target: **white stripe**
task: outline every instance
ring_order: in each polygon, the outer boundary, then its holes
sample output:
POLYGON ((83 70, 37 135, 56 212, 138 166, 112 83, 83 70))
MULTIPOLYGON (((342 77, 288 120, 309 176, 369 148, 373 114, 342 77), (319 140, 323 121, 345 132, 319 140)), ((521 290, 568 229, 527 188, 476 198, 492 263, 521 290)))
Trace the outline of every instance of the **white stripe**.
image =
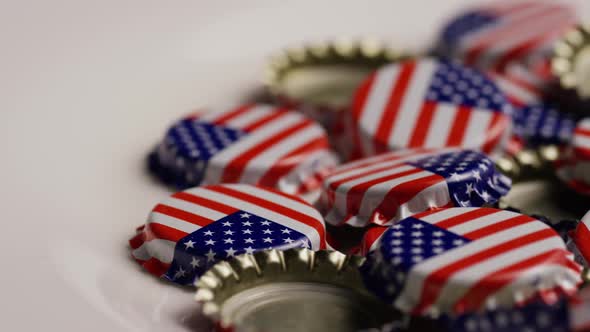
POLYGON ((132 251, 132 256, 137 259, 146 261, 151 258, 155 258, 164 263, 171 263, 173 259, 174 255, 174 250, 176 243, 168 240, 160 239, 154 239, 144 242, 141 246, 132 251))
MULTIPOLYGON (((425 170, 420 172, 411 174, 376 184, 368 188, 364 193, 358 214, 359 216, 370 218, 375 211, 375 210, 383 201, 387 194, 391 191, 395 191, 396 187, 407 182, 427 177, 434 174, 425 170)), ((395 202, 391 203, 395 205, 395 202)))
POLYGON ((426 95, 430 85, 432 78, 437 66, 434 60, 430 59, 419 62, 410 80, 409 85, 406 90, 406 94, 403 96, 399 111, 390 135, 388 144, 389 146, 404 147, 408 145, 411 135, 413 131, 426 95))
POLYGON ((530 223, 511 228, 477 240, 457 248, 445 252, 413 266, 409 272, 406 283, 401 293, 396 302, 396 306, 406 312, 413 309, 419 303, 425 279, 433 272, 452 263, 474 255, 485 250, 507 242, 538 231, 547 229, 549 227, 539 222, 537 223, 530 223))
POLYGON ((254 158, 249 161, 243 171, 240 181, 242 183, 257 183, 267 172, 271 171, 275 164, 282 158, 294 150, 315 139, 326 135, 322 128, 315 124, 313 124, 306 128, 298 130, 263 152, 259 154, 254 158))
POLYGON ((264 117, 274 112, 274 107, 269 105, 256 105, 244 113, 233 118, 227 121, 226 124, 229 126, 237 128, 243 128, 248 126, 254 123, 264 117))
POLYGON ((408 149, 406 150, 392 151, 369 157, 366 157, 355 161, 349 162, 338 167, 334 172, 340 173, 350 169, 369 166, 379 162, 386 161, 392 158, 409 155, 408 156, 414 155, 415 151, 419 151, 421 149, 408 149))
MULTIPOLYGON (((455 303, 459 300, 476 284, 482 279, 493 273, 506 268, 512 265, 555 249, 565 249, 563 242, 556 234, 555 236, 528 244, 524 246, 515 248, 509 251, 499 255, 491 257, 479 263, 475 264, 455 273, 449 278, 440 292, 437 300, 434 304, 439 308, 452 308, 455 303)), ((543 265, 537 265, 535 269, 541 270, 543 265)))
POLYGON ((410 165, 399 165, 399 166, 375 173, 374 173, 343 183, 334 190, 335 201, 332 205, 332 213, 328 216, 331 221, 340 219, 338 216, 343 217, 347 215, 348 208, 347 203, 348 191, 354 186, 376 179, 414 169, 416 168, 410 165))
MULTIPOLYGON (((160 204, 165 205, 172 207, 195 214, 214 221, 222 218, 226 216, 224 213, 203 206, 179 199, 173 197, 169 197, 160 204)), ((189 190, 186 192, 191 193, 191 191, 189 190)))
POLYGON ((377 73, 364 105, 360 121, 360 134, 363 142, 365 142, 363 148, 368 149, 366 154, 368 155, 372 154, 371 139, 376 134, 378 126, 385 111, 386 106, 399 75, 400 66, 396 64, 393 64, 380 69, 377 73))
POLYGON ((436 224, 447 219, 455 217, 459 215, 465 214, 474 210, 479 209, 477 206, 472 208, 454 208, 444 209, 420 218, 420 220, 433 224, 436 224))
POLYGON ((392 223, 404 219, 413 215, 425 211, 425 206, 432 208, 445 206, 451 201, 448 189, 447 183, 441 179, 441 181, 426 188, 416 195, 410 200, 399 207, 395 216, 389 221, 392 223))
POLYGON ((212 122, 216 121, 221 118, 227 114, 232 112, 236 110, 238 108, 234 108, 229 110, 220 112, 218 111, 209 111, 202 113, 198 114, 198 120, 201 121, 212 122))
POLYGON ((315 209, 307 204, 305 204, 293 199, 289 199, 281 195, 275 194, 267 190, 258 187, 245 185, 235 184, 226 184, 224 186, 246 194, 252 195, 283 206, 287 207, 300 213, 302 213, 319 221, 323 221, 321 214, 315 209))
POLYGON ((587 130, 590 130, 590 118, 586 118, 581 120, 577 123, 576 127, 579 128, 587 130))
POLYGON ((285 113, 285 115, 279 117, 259 128, 257 130, 241 139, 236 143, 231 145, 220 152, 211 159, 206 170, 204 181, 205 184, 216 184, 220 182, 225 168, 232 160, 238 157, 245 152, 266 141, 271 137, 278 134, 292 126, 302 122, 304 119, 301 115, 294 113, 285 113))
POLYGON ((424 145, 426 147, 440 147, 445 145, 451 129, 451 126, 454 121, 457 110, 456 106, 447 104, 438 103, 436 107, 433 111, 434 115, 431 121, 431 125, 427 134, 424 145))
POLYGON ((315 228, 309 226, 303 223, 286 216, 260 206, 220 193, 215 192, 204 187, 201 189, 204 196, 210 199, 221 201, 224 203, 255 214, 262 217, 273 221, 293 229, 305 235, 310 239, 312 248, 314 250, 318 250, 321 242, 319 235, 315 228))
POLYGON ((151 212, 148 218, 148 223, 156 223, 170 227, 181 231, 189 234, 201 228, 200 226, 191 223, 184 220, 180 219, 167 215, 157 212, 151 212))
POLYGON ((453 227, 448 228, 448 230, 454 233, 461 235, 492 225, 496 224, 503 220, 507 220, 521 215, 510 211, 506 211, 498 210, 497 212, 487 215, 473 219, 453 227))
POLYGON ((493 112, 484 110, 476 109, 472 109, 470 112, 471 114, 468 121, 462 141, 461 146, 465 148, 471 148, 480 149, 485 144, 485 139, 489 134, 487 131, 489 123, 492 121, 493 112))
POLYGON ((575 134, 573 140, 573 144, 575 147, 588 148, 586 149, 590 148, 590 137, 585 135, 577 134, 575 134))

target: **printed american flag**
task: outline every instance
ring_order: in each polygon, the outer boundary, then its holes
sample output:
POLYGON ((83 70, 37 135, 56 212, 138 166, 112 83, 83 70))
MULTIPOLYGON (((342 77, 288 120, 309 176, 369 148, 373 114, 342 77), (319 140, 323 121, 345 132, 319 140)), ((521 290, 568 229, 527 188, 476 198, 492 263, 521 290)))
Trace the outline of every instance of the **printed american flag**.
POLYGON ((226 259, 236 255, 271 248, 285 249, 292 247, 306 247, 313 250, 326 249, 325 228, 321 215, 311 206, 298 198, 286 195, 270 189, 240 184, 225 184, 221 185, 199 187, 176 193, 159 204, 151 212, 145 226, 140 228, 137 235, 130 240, 132 255, 146 270, 155 275, 182 284, 190 284, 210 266, 221 259, 226 259))
POLYGON ((326 133, 318 124, 294 111, 261 104, 243 106, 226 112, 213 112, 193 115, 176 123, 168 132, 164 143, 159 146, 157 156, 164 175, 177 179, 176 183, 185 188, 201 184, 234 183, 246 183, 278 188, 282 191, 290 193, 301 193, 317 188, 320 184, 319 178, 336 164, 336 160, 330 151, 326 133))
POLYGON ((508 192, 511 184, 510 180, 496 171, 492 162, 485 155, 471 150, 449 149, 413 149, 392 152, 364 159, 337 167, 324 181, 323 202, 327 210, 326 221, 336 225, 347 224, 357 227, 363 227, 370 224, 389 225, 410 215, 434 208, 458 206, 480 206, 493 203, 508 192))
POLYGON ((443 30, 440 44, 440 51, 447 56, 462 58, 466 64, 488 69, 492 68, 502 71, 509 63, 517 61, 523 61, 531 55, 550 53, 553 42, 561 37, 564 31, 576 24, 577 20, 574 10, 568 6, 551 1, 536 0, 529 1, 508 1, 498 2, 476 9, 464 14, 452 21, 443 30))
POLYGON ((559 111, 553 107, 543 104, 524 106, 516 112, 514 116, 514 134, 523 140, 530 146, 536 146, 550 144, 565 145, 571 141, 576 125, 575 119, 570 115, 559 111))
POLYGON ((418 314, 433 312, 460 313, 480 309, 489 304, 490 299, 501 298, 502 302, 495 305, 510 305, 510 300, 519 303, 539 296, 550 298, 549 294, 574 293, 581 280, 580 274, 582 267, 574 262, 571 254, 558 234, 548 226, 532 217, 509 211, 490 208, 449 208, 421 213, 405 219, 390 228, 381 239, 379 251, 381 258, 396 270, 396 277, 391 279, 395 287, 391 287, 396 307, 403 311, 418 314), (516 298, 515 293, 521 294, 516 298))
POLYGON ((564 157, 556 162, 557 173, 558 177, 563 181, 571 188, 579 193, 583 194, 590 195, 590 172, 588 172, 590 165, 590 118, 585 118, 577 122, 570 145, 569 149, 564 153, 564 157))
POLYGON ((412 60, 384 67, 371 75, 357 90, 352 107, 353 131, 359 155, 368 156, 391 150, 422 147, 459 147, 479 149, 489 154, 497 152, 505 145, 510 133, 511 123, 509 112, 509 103, 493 82, 479 72, 455 63, 430 59, 412 60))

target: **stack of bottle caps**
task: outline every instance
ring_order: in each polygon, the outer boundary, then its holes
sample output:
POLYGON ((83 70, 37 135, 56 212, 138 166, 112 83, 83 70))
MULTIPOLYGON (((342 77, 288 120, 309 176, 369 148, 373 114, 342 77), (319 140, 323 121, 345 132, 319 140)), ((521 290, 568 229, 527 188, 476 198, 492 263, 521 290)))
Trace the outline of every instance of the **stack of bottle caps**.
POLYGON ((452 19, 441 30, 437 43, 425 54, 405 52, 371 40, 338 40, 292 48, 270 59, 266 80, 271 103, 254 102, 231 109, 195 112, 173 122, 147 158, 149 170, 159 181, 179 191, 157 203, 130 241, 132 257, 149 273, 181 285, 196 286, 201 312, 214 320, 218 331, 393 331, 434 329, 444 331, 580 331, 590 328, 590 293, 585 289, 590 263, 590 216, 567 220, 543 217, 530 206, 524 212, 510 207, 510 189, 532 179, 550 182, 578 200, 590 194, 590 118, 585 118, 590 98, 588 75, 590 31, 579 23, 573 8, 554 1, 502 1, 472 8, 452 19))

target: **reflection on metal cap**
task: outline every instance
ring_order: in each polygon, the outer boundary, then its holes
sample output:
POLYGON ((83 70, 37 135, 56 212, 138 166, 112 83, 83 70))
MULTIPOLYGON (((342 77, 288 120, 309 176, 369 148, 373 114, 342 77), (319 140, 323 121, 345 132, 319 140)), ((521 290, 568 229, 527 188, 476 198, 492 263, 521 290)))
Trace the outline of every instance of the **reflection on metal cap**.
POLYGON ((220 329, 232 328, 236 331, 354 331, 380 326, 399 316, 395 311, 369 294, 364 288, 358 270, 364 258, 346 255, 333 251, 312 252, 306 249, 294 249, 285 251, 271 250, 238 256, 233 260, 216 264, 196 283, 198 290, 196 296, 197 301, 201 302, 203 313, 216 321, 220 329))

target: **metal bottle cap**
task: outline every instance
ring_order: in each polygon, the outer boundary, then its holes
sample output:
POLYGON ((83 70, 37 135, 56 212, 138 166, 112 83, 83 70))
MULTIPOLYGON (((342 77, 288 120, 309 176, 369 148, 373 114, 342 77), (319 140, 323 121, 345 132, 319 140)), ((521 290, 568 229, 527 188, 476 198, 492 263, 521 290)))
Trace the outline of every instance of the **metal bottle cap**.
POLYGON ((197 289, 196 298, 202 305, 203 313, 215 321, 220 329, 233 329, 233 331, 271 331, 275 332, 292 331, 354 331, 381 326, 399 315, 394 310, 371 295, 364 289, 358 269, 364 258, 346 255, 333 251, 313 252, 304 248, 284 251, 271 250, 237 256, 233 260, 216 264, 196 282, 197 289))

